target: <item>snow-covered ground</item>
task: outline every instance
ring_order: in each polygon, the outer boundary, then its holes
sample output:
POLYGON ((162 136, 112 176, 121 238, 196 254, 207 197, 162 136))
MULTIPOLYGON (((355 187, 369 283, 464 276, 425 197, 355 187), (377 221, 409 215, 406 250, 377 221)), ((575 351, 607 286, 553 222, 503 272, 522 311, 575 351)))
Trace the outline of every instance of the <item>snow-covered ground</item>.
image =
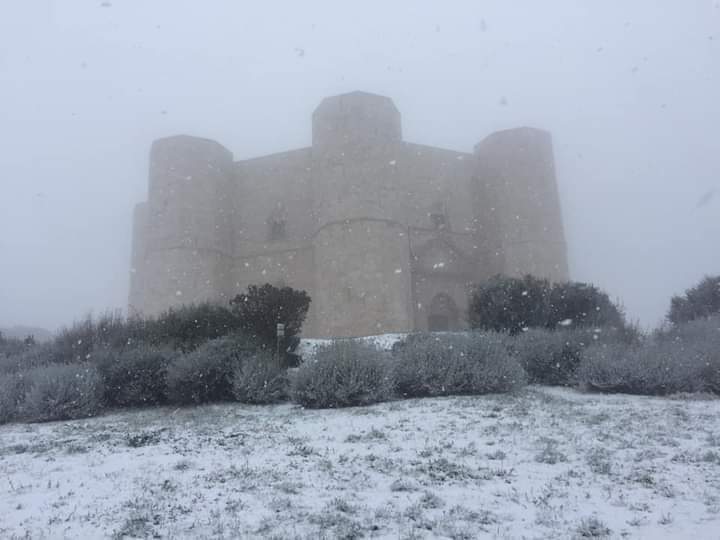
POLYGON ((318 348, 329 345, 335 341, 345 339, 375 346, 378 350, 387 351, 391 350, 394 344, 401 341, 407 337, 408 333, 388 333, 379 335, 356 338, 337 338, 333 339, 311 338, 305 338, 301 339, 296 351, 303 359, 312 358, 318 348))
POLYGON ((254 407, 231 404, 178 409, 162 408, 117 413, 85 421, 0 427, 0 538, 92 538, 115 537, 212 538, 264 537, 275 538, 592 538, 607 533, 613 538, 720 538, 720 400, 693 400, 587 395, 568 390, 531 387, 516 395, 411 400, 343 410, 308 411, 293 405, 254 407))

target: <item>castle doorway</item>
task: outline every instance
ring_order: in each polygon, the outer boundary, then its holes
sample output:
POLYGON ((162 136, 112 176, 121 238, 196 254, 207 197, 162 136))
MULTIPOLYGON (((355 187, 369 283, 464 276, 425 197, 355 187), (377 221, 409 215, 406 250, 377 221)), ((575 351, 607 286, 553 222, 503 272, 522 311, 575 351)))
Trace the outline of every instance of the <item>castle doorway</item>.
POLYGON ((447 293, 439 293, 432 299, 428 317, 428 331, 446 331, 459 329, 459 322, 458 309, 453 299, 447 293))

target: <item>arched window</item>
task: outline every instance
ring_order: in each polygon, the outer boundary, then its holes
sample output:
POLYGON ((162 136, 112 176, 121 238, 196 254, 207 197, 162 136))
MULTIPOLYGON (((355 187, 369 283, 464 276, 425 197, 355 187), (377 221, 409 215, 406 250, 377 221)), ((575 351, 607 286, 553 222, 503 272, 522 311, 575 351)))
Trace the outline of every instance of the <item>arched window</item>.
POLYGON ((432 204, 429 214, 430 221, 433 229, 441 231, 445 230, 449 230, 449 224, 447 206, 444 202, 438 201, 432 204))
POLYGON ((459 329, 459 312, 453 299, 447 293, 438 293, 432 300, 430 307, 428 318, 428 331, 446 331, 459 329))
POLYGON ((283 203, 278 202, 268 218, 268 241, 275 241, 284 240, 286 237, 286 212, 283 203))
POLYGON ((432 225, 434 229, 438 230, 442 230, 446 228, 447 222, 445 214, 441 213, 431 213, 430 216, 432 225))
POLYGON ((286 235, 286 222, 283 220, 276 220, 272 219, 274 220, 270 220, 269 227, 269 240, 274 241, 283 240, 286 235))

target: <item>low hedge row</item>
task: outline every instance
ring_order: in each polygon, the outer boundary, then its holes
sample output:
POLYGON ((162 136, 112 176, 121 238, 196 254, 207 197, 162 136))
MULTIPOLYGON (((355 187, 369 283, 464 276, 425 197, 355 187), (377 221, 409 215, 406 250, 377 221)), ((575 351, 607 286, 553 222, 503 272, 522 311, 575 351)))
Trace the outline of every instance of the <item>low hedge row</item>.
POLYGON ((405 398, 452 395, 472 395, 510 391, 523 385, 526 378, 523 369, 507 350, 503 336, 492 333, 469 333, 465 334, 413 334, 393 352, 392 357, 370 345, 349 340, 339 341, 318 350, 314 358, 302 365, 292 379, 291 396, 297 403, 310 408, 321 408, 366 405, 399 397, 405 398))
POLYGON ((0 374, 0 423, 16 420, 35 422, 88 417, 93 416, 106 407, 130 407, 169 404, 195 404, 218 401, 232 400, 248 403, 270 403, 283 399, 286 394, 283 374, 271 358, 260 353, 251 341, 242 336, 232 335, 209 341, 192 352, 183 354, 169 348, 159 348, 141 344, 136 347, 117 350, 102 348, 91 351, 82 364, 55 364, 35 366, 25 370, 13 369, 0 374))
POLYGON ((45 364, 32 349, 15 358, 5 359, 0 377, 0 423, 16 420, 36 421, 59 420, 92 416, 105 407, 127 407, 166 404, 195 404, 216 401, 235 401, 260 404, 290 400, 309 408, 357 406, 401 398, 481 394, 512 391, 529 383, 576 386, 595 391, 653 395, 665 395, 680 392, 712 392, 720 395, 720 317, 711 317, 680 325, 633 342, 604 329, 548 330, 532 329, 514 337, 492 332, 412 334, 389 353, 354 340, 338 340, 319 350, 296 370, 283 370, 276 360, 243 336, 232 335, 214 339, 186 354, 170 348, 139 345, 118 350, 99 348, 89 353, 81 364, 45 364))
POLYGON ((575 376, 575 382, 586 390, 647 395, 665 395, 684 392, 709 392, 720 395, 720 315, 692 321, 655 334, 641 344, 599 344, 588 349, 584 355, 575 376))

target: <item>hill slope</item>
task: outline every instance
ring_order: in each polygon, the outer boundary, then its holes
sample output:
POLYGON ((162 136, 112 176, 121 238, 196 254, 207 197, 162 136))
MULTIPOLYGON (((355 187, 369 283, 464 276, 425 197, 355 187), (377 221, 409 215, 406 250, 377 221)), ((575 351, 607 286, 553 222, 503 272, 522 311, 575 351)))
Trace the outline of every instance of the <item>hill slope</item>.
POLYGON ((37 342, 42 342, 47 341, 52 338, 52 333, 45 329, 37 327, 19 326, 12 326, 14 327, 0 328, 0 332, 4 337, 8 338, 23 339, 29 336, 34 336, 37 342))
POLYGON ((712 538, 720 528, 720 400, 694 401, 580 394, 572 391, 532 387, 516 395, 411 400, 355 409, 310 411, 289 405, 254 407, 231 404, 178 409, 161 408, 119 413, 84 421, 38 425, 0 426, 0 512, 0 537, 120 537, 225 538, 248 537, 301 538, 399 538, 515 538, 523 535, 535 538, 613 537, 654 538, 712 538))

